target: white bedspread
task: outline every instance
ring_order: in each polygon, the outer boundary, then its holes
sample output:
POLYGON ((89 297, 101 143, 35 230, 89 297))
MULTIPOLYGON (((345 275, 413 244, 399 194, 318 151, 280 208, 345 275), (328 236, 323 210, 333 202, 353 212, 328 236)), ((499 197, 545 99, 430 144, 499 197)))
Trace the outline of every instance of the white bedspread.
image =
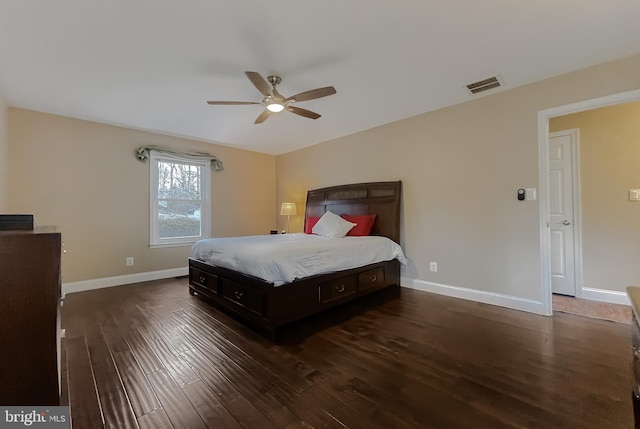
POLYGON ((210 264, 234 270, 263 279, 277 286, 297 279, 319 274, 354 268, 370 264, 394 259, 398 259, 402 265, 406 265, 406 259, 400 246, 386 237, 373 236, 330 238, 301 233, 290 234, 204 239, 195 243, 192 248, 193 257, 210 264))

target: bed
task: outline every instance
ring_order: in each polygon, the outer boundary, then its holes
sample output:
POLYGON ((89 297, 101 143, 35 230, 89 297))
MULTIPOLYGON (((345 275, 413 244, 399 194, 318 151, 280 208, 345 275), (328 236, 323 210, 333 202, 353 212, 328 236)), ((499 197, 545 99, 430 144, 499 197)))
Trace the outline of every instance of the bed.
MULTIPOLYGON (((399 292, 400 282, 400 266, 403 256, 345 269, 339 269, 303 277, 265 280, 265 276, 251 275, 232 268, 236 266, 221 262, 217 265, 209 262, 203 256, 189 258, 189 291, 191 295, 197 295, 230 313, 270 337, 275 339, 276 330, 285 325, 385 288, 394 288, 399 292)), ((400 211, 401 181, 343 185, 313 190, 307 192, 304 226, 309 231, 309 223, 330 211, 338 215, 376 215, 371 232, 372 236, 386 237, 396 244, 400 242, 400 211)), ((255 244, 270 241, 296 241, 301 234, 286 234, 288 236, 243 238, 255 244)), ((202 251, 196 253, 194 245, 194 254, 203 255, 202 251)), ((360 237, 364 240, 370 237, 360 237)))

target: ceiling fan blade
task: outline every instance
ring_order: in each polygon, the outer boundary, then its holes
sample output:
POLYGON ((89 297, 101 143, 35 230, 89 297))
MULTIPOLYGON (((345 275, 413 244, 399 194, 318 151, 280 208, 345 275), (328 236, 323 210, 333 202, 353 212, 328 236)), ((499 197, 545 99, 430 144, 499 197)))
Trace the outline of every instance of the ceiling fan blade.
POLYGON ((312 111, 292 106, 287 106, 287 110, 292 113, 308 118, 313 119, 317 119, 321 117, 321 115, 312 111))
POLYGON ((232 101, 207 101, 207 104, 212 105, 249 105, 260 104, 262 103, 256 102, 252 102, 232 101))
POLYGON ((272 90, 271 86, 259 73, 251 71, 245 71, 245 73, 249 79, 253 84, 263 95, 268 96, 272 96, 272 90))
POLYGON ((270 115, 268 110, 265 110, 257 117, 254 123, 255 124, 259 124, 263 123, 266 119, 268 119, 270 115))
POLYGON ((305 101, 319 98, 331 95, 336 94, 336 89, 332 86, 327 86, 329 87, 324 87, 311 90, 300 93, 287 98, 286 100, 294 102, 305 101))

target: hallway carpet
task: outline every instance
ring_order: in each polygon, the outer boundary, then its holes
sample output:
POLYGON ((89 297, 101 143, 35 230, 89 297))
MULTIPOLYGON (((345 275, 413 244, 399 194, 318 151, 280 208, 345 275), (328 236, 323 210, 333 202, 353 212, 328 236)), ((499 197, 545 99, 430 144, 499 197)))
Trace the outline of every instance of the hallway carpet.
POLYGON ((607 303, 596 301, 553 294, 553 311, 557 311, 567 313, 618 322, 630 324, 632 319, 632 312, 631 307, 627 305, 607 303))

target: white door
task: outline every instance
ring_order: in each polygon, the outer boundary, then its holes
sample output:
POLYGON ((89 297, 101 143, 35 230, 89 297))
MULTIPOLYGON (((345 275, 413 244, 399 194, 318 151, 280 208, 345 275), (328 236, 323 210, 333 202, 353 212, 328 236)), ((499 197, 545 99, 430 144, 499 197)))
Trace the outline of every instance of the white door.
POLYGON ((574 227, 575 223, 574 204, 574 169, 573 150, 577 136, 575 130, 550 133, 549 146, 550 225, 551 263, 552 292, 565 295, 576 296, 576 266, 574 238, 575 234, 574 227))

